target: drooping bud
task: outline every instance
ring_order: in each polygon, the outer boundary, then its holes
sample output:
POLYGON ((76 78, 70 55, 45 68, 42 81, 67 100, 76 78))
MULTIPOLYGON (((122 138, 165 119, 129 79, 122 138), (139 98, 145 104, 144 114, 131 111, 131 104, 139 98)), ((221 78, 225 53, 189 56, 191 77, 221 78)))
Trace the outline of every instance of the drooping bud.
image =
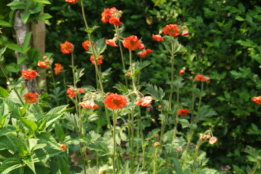
POLYGON ((155 147, 159 146, 159 143, 157 141, 154 145, 155 147))
POLYGON ((129 71, 128 73, 127 71, 126 76, 130 76, 131 75, 129 71))
POLYGON ((194 79, 192 78, 194 77, 190 76, 190 80, 194 79))
POLYGON ((156 138, 160 135, 156 134, 155 137, 156 138))
POLYGON ((210 80, 210 78, 208 77, 206 77, 206 81, 209 82, 210 80))
POLYGON ((186 36, 189 35, 189 31, 188 30, 184 30, 182 33, 182 36, 186 36))
POLYGON ((49 60, 45 60, 45 63, 49 63, 49 60))
POLYGON ((157 107, 160 109, 163 107, 160 105, 157 107))
POLYGON ((177 153, 180 153, 182 149, 179 147, 176 149, 177 153))
POLYGON ((43 56, 43 59, 46 59, 47 57, 48 56, 43 56))
POLYGON ((184 70, 180 70, 179 74, 182 75, 184 75, 185 71, 184 70))

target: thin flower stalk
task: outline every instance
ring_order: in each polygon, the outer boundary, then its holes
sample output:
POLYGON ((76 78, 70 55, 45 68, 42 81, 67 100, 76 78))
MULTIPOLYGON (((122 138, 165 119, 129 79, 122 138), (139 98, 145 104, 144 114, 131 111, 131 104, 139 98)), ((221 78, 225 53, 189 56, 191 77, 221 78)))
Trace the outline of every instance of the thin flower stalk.
POLYGON ((116 149, 116 126, 117 116, 117 112, 116 114, 113 110, 113 174, 117 174, 116 173, 115 167, 116 169, 115 164, 116 149))
POLYGON ((261 160, 258 160, 256 165, 254 169, 252 170, 251 174, 254 174, 259 166, 261 161, 261 160))
MULTIPOLYGON (((63 78, 64 88, 66 92, 67 85, 66 84, 65 71, 63 71, 63 78)), ((66 94, 66 104, 68 104, 68 96, 66 94)))
POLYGON ((145 151, 144 140, 142 128, 141 121, 141 116, 140 105, 138 108, 140 118, 138 120, 139 129, 137 130, 139 130, 142 142, 142 149, 143 155, 142 166, 144 169, 145 165, 145 151))
MULTIPOLYGON (((57 97, 56 87, 56 83, 54 77, 52 68, 50 68, 51 70, 51 74, 54 86, 55 91, 54 95, 55 93, 55 99, 57 106, 59 106, 58 95, 57 97)), ((67 95, 66 98, 67 100, 67 95)), ((65 88, 66 88, 66 87, 65 86, 65 88)), ((65 90, 66 92, 66 89, 65 90)))
POLYGON ((154 165, 154 167, 153 174, 158 174, 156 173, 157 165, 157 150, 158 150, 156 146, 155 152, 154 165))

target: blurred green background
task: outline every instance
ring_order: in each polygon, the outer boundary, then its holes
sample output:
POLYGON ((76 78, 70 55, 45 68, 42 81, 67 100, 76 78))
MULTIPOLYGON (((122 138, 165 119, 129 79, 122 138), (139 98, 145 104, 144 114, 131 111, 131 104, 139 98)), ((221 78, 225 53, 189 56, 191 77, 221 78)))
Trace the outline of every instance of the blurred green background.
MULTIPOLYGON (((209 156, 209 166, 218 169, 222 166, 228 165, 235 168, 238 166, 247 171, 251 170, 244 151, 246 145, 258 148, 261 140, 260 118, 259 105, 251 101, 253 97, 260 95, 261 83, 260 76, 261 50, 260 43, 261 31, 261 3, 256 0, 235 0, 231 1, 217 0, 121 0, 85 0, 84 3, 87 19, 90 26, 101 26, 93 34, 93 39, 103 38, 110 39, 114 36, 113 25, 101 23, 101 14, 104 8, 115 7, 124 12, 121 20, 125 26, 124 37, 135 35, 141 38, 146 47, 152 49, 153 53, 148 55, 144 60, 148 60, 152 63, 141 72, 141 81, 159 86, 168 92, 169 86, 165 84, 170 77, 170 58, 162 44, 153 40, 150 35, 159 33, 166 24, 176 24, 187 27, 190 33, 188 37, 180 37, 179 41, 184 45, 183 51, 175 57, 175 73, 177 76, 180 69, 186 69, 185 79, 198 73, 209 76, 211 80, 206 89, 203 103, 210 105, 219 115, 215 117, 204 121, 197 132, 202 132, 210 127, 214 126, 214 134, 220 139, 215 146, 202 146, 209 156)), ((87 39, 82 18, 80 5, 73 5, 66 3, 62 0, 49 0, 53 4, 45 6, 45 12, 53 16, 50 20, 51 25, 47 26, 46 51, 53 53, 55 63, 60 63, 68 70, 71 62, 70 55, 63 55, 60 49, 60 43, 68 41, 74 44, 75 64, 85 69, 85 75, 79 85, 95 85, 95 72, 94 67, 81 44, 87 39)), ((112 73, 105 84, 105 91, 117 92, 113 85, 121 79, 124 84, 124 76, 119 49, 108 46, 103 56, 102 72, 112 66, 112 73)), ((16 42, 13 28, 2 28, 4 34, 0 35, 0 48, 5 43, 16 42)), ((9 8, 5 6, 10 0, 0 0, 0 20, 9 21, 9 8)), ((5 56, 5 68, 16 61, 13 51, 8 50, 5 56)), ((182 97, 191 97, 188 90, 191 86, 187 85, 182 93, 182 97)), ((0 71, 1 86, 6 86, 6 81, 0 71)), ((67 81, 72 81, 72 76, 69 70, 66 75, 67 81)), ((128 66, 128 51, 124 50, 125 61, 128 66)), ((20 74, 8 73, 15 79, 20 74)), ((62 81, 62 76, 56 76, 57 80, 62 81)), ((134 60, 139 60, 138 56, 134 55, 134 60)), ((155 110, 152 114, 156 115, 155 110)))

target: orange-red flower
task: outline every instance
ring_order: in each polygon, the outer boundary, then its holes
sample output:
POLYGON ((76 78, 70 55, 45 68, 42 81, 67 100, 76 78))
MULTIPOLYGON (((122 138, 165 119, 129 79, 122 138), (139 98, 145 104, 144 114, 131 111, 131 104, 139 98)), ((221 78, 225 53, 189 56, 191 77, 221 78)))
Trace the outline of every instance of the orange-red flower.
POLYGON ((32 93, 28 92, 28 93, 24 95, 24 98, 26 102, 30 103, 34 103, 38 100, 37 99, 38 94, 36 93, 32 93))
POLYGON ((80 105, 85 108, 88 109, 94 109, 98 108, 98 105, 93 103, 90 101, 84 101, 86 102, 81 102, 80 105))
POLYGON ((101 20, 104 24, 105 23, 109 22, 109 19, 111 14, 110 9, 104 9, 104 10, 101 15, 102 16, 101 20))
POLYGON ((84 91, 84 89, 80 88, 78 88, 78 92, 81 93, 85 92, 84 91))
POLYGON ((148 53, 152 53, 153 51, 151 49, 147 49, 142 52, 140 52, 139 51, 138 56, 142 56, 144 59, 148 53))
POLYGON ((36 71, 34 70, 29 69, 27 70, 22 70, 22 77, 23 77, 28 80, 32 79, 30 78, 35 78, 37 75, 36 71))
POLYGON ((62 72, 63 68, 61 64, 57 63, 56 62, 54 70, 56 75, 57 75, 62 72))
POLYGON ((253 97, 253 101, 260 105, 261 105, 261 96, 257 96, 259 97, 253 97))
MULTIPOLYGON (((103 57, 100 55, 98 55, 98 60, 96 57, 97 65, 101 65, 103 63, 102 59, 103 61, 103 57)), ((91 55, 90 59, 93 65, 94 64, 95 65, 94 55, 91 55)))
POLYGON ((68 54, 72 52, 73 48, 73 46, 70 42, 66 41, 65 43, 60 44, 62 53, 64 54, 68 54))
MULTIPOLYGON (((89 50, 90 48, 90 41, 86 40, 88 41, 83 42, 82 45, 83 46, 85 50, 89 50)), ((93 44, 92 44, 93 46, 95 45, 93 44)))
POLYGON ((154 52, 150 49, 146 49, 146 53, 151 53, 154 52))
POLYGON ((166 35, 170 34, 169 35, 173 37, 177 37, 180 33, 180 31, 177 25, 175 24, 168 24, 170 25, 166 25, 163 29, 164 34, 166 35))
POLYGON ((74 93, 74 88, 68 88, 67 91, 67 95, 68 93, 69 97, 74 98, 76 95, 75 91, 74 93))
POLYGON ((63 144, 59 146, 65 151, 66 150, 66 146, 67 145, 63 144))
POLYGON ((124 47, 128 49, 133 51, 134 50, 139 48, 141 44, 140 40, 138 40, 137 36, 131 35, 133 36, 130 36, 124 39, 123 44, 124 47))
POLYGON ((160 36, 162 35, 156 35, 152 34, 152 38, 156 41, 161 42, 159 41, 164 41, 164 39, 160 36))
POLYGON ((179 109, 178 111, 178 115, 182 116, 186 116, 189 112, 189 110, 187 109, 179 109))
POLYGON ((72 4, 76 4, 78 0, 66 0, 64 1, 72 4))
POLYGON ((153 98, 151 96, 147 96, 141 99, 136 102, 137 106, 149 106, 152 102, 153 98))
POLYGON ((189 35, 189 31, 188 30, 184 30, 182 33, 182 36, 186 36, 189 35))
POLYGON ((117 46, 114 40, 112 39, 108 39, 110 40, 105 40, 106 44, 111 45, 109 46, 117 47, 117 46))
POLYGON ((120 21, 118 18, 112 17, 109 19, 109 23, 115 25, 115 26, 119 26, 123 23, 121 22, 120 21))
POLYGON ((112 93, 108 94, 110 95, 107 95, 104 101, 105 106, 114 110, 117 109, 121 109, 125 107, 127 103, 127 99, 124 96, 112 93))
POLYGON ((219 140, 217 138, 213 136, 213 137, 210 138, 209 143, 209 144, 213 144, 217 142, 219 140))
POLYGON ((144 44, 141 44, 139 47, 140 50, 144 50, 145 46, 144 44))
POLYGON ((42 68, 46 68, 45 69, 49 67, 50 66, 46 64, 46 63, 39 60, 38 62, 38 66, 42 68))
POLYGON ((205 81, 205 77, 203 75, 197 74, 195 78, 196 81, 205 81))

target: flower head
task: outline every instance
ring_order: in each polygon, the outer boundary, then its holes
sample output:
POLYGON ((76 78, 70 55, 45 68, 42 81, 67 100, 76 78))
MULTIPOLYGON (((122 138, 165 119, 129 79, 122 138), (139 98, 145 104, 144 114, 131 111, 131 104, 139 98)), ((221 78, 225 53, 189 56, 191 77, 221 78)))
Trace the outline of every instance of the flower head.
POLYGON ((203 75, 197 74, 195 78, 196 81, 205 81, 205 77, 203 75))
MULTIPOLYGON (((83 42, 82 45, 83 46, 85 50, 89 50, 90 48, 90 41, 86 40, 88 41, 83 42)), ((93 46, 95 45, 93 44, 92 44, 93 46)))
POLYGON ((114 110, 117 109, 121 109, 125 107, 127 103, 127 99, 121 95, 116 94, 112 93, 108 94, 110 95, 107 95, 104 101, 105 106, 114 110))
POLYGON ((144 50, 145 46, 144 44, 140 44, 139 48, 140 50, 144 50))
POLYGON ((159 145, 158 141, 157 143, 156 141, 154 144, 155 147, 158 147, 159 145))
POLYGON ((204 79, 208 82, 211 80, 209 79, 211 78, 207 77, 204 79))
POLYGON ((141 99, 136 102, 137 106, 149 106, 152 102, 153 98, 151 96, 147 96, 141 99))
POLYGON ((117 47, 117 46, 114 40, 112 39, 108 39, 110 40, 105 40, 106 44, 111 45, 109 46, 117 47))
POLYGON ((84 89, 80 88, 78 88, 78 92, 81 93, 85 92, 84 91, 84 89))
POLYGON ((101 20, 104 24, 105 23, 109 22, 110 14, 111 16, 110 9, 104 9, 104 10, 101 15, 102 16, 101 20))
POLYGON ((49 67, 50 66, 45 63, 47 62, 43 62, 39 60, 38 62, 38 66, 42 68, 46 68, 45 69, 49 67))
POLYGON ((161 109, 163 107, 160 105, 158 105, 158 108, 161 109))
MULTIPOLYGON (((103 63, 102 59, 103 61, 103 57, 100 55, 98 55, 98 60, 96 57, 97 65, 101 65, 103 63)), ((94 64, 95 65, 94 55, 91 55, 90 59, 93 65, 94 64)))
POLYGON ((139 48, 141 44, 140 40, 138 40, 137 36, 131 35, 133 36, 130 36, 124 39, 123 44, 124 47, 128 49, 133 51, 134 50, 139 48))
POLYGON ((156 35, 152 34, 152 37, 154 40, 160 42, 165 40, 160 36, 162 35, 156 35))
POLYGON ((123 23, 122 22, 121 23, 119 19, 115 17, 111 17, 109 20, 109 23, 115 25, 115 26, 119 26, 123 23))
POLYGON ((98 105, 93 103, 90 101, 84 101, 86 102, 81 102, 80 105, 85 108, 88 109, 94 109, 98 108, 98 105))
POLYGON ((28 92, 28 93, 24 95, 24 98, 26 102, 30 103, 34 103, 38 100, 37 99, 38 94, 36 93, 32 93, 28 92))
POLYGON ((57 75, 62 72, 63 68, 61 64, 57 63, 56 62, 54 70, 56 75, 57 75))
POLYGON ((48 63, 49 63, 49 60, 46 60, 43 62, 48 63))
POLYGON ((66 146, 67 145, 63 144, 59 146, 63 149, 64 152, 66 150, 66 146))
POLYGON ((74 88, 70 87, 72 88, 68 88, 67 91, 67 95, 68 93, 69 97, 74 98, 76 95, 75 91, 74 93, 74 88))
POLYGON ((130 76, 131 74, 132 73, 128 72, 127 71, 126 76, 130 76))
POLYGON ((209 143, 209 144, 213 144, 217 142, 219 140, 217 138, 213 136, 213 137, 210 138, 209 143))
POLYGON ((76 4, 78 0, 66 0, 64 1, 72 4, 76 4))
POLYGON ((170 34, 169 35, 173 37, 177 37, 180 33, 180 31, 177 25, 175 24, 168 24, 170 25, 166 25, 163 30, 164 34, 166 35, 170 34))
POLYGON ((259 97, 253 97, 253 101, 260 105, 261 105, 261 96, 257 96, 259 97))
POLYGON ((182 36, 186 36, 189 35, 189 31, 188 30, 184 30, 182 33, 182 36))
POLYGON ((68 54, 72 52, 73 48, 73 46, 70 42, 66 41, 65 42, 65 43, 60 44, 62 53, 64 54, 68 54))
POLYGON ((179 74, 182 75, 186 74, 185 73, 185 71, 184 70, 180 70, 179 74))
POLYGON ((47 57, 48 56, 43 56, 43 59, 46 59, 47 57))
POLYGON ((28 80, 32 79, 30 78, 35 78, 37 75, 36 71, 34 70, 29 69, 27 70, 22 70, 22 77, 23 77, 28 80))
POLYGON ((189 110, 187 109, 179 109, 178 111, 178 115, 182 116, 186 116, 189 112, 189 110))

